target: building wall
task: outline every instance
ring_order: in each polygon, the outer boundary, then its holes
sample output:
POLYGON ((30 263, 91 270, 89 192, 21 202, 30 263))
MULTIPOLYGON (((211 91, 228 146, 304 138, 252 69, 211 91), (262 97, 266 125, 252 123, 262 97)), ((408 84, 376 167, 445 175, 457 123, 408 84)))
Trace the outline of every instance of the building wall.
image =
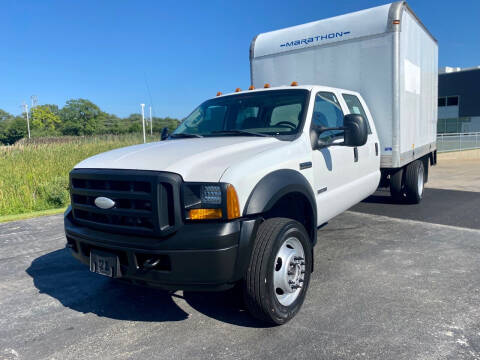
MULTIPOLYGON (((451 96, 459 96, 458 113, 458 117, 473 117, 480 116, 480 69, 475 69, 471 70, 466 70, 441 74, 439 76, 439 85, 438 83, 439 98, 451 96)), ((450 112, 450 110, 446 109, 441 110, 439 106, 439 113, 450 112)), ((448 109, 450 106, 446 106, 448 109)))

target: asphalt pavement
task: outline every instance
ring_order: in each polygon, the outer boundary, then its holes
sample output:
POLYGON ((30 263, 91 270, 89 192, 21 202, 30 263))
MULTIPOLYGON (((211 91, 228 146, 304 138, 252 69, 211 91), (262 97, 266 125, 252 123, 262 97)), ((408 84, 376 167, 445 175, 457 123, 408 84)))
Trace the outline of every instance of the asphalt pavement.
POLYGON ((122 284, 89 272, 87 267, 74 260, 65 248, 61 215, 0 224, 0 359, 266 359, 480 359, 480 230, 477 213, 480 202, 477 194, 443 193, 427 188, 423 205, 399 208, 380 193, 334 219, 318 232, 318 244, 315 249, 315 267, 306 301, 301 311, 292 321, 281 327, 266 327, 250 318, 234 292, 220 293, 166 292, 122 284))

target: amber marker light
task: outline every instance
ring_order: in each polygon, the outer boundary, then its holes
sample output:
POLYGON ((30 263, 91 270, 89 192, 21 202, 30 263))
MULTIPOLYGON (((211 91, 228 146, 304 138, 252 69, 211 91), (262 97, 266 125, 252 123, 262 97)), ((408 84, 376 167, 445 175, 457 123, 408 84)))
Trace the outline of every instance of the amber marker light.
POLYGON ((268 83, 267 82, 264 86, 264 88, 270 88, 270 84, 268 83))
POLYGON ((294 81, 291 83, 291 86, 298 86, 298 82, 294 81))
POLYGON ((192 220, 202 220, 221 219, 222 217, 222 210, 220 209, 191 209, 189 212, 189 219, 192 220))
POLYGON ((236 92, 241 92, 241 89, 240 88, 236 88, 235 91, 236 92))
POLYGON ((232 185, 228 185, 227 190, 227 217, 229 220, 234 219, 240 217, 240 213, 238 197, 235 189, 232 185))
POLYGON ((217 92, 216 96, 221 96, 222 94, 222 92, 217 92))
POLYGON ((394 20, 391 22, 395 25, 399 25, 400 24, 400 20, 394 20))
POLYGON ((256 88, 252 85, 247 89, 249 90, 253 90, 256 88))

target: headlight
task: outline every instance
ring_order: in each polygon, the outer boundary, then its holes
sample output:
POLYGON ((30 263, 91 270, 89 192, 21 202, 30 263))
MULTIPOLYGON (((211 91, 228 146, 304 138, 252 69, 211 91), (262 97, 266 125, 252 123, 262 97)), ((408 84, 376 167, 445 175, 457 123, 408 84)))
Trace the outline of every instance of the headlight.
POLYGON ((184 183, 183 190, 185 217, 188 220, 230 220, 240 217, 240 212, 238 198, 235 188, 232 185, 224 183, 184 183))

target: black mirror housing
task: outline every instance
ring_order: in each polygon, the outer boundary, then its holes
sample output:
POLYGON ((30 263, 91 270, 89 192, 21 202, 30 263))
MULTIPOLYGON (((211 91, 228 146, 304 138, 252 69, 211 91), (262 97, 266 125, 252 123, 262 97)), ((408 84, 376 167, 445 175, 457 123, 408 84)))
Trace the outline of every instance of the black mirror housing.
POLYGON ((164 127, 162 130, 161 135, 161 139, 162 141, 167 139, 169 136, 169 132, 167 127, 164 127))
POLYGON ((348 114, 344 116, 344 141, 343 145, 352 147, 363 146, 367 142, 368 134, 368 128, 366 120, 362 115, 356 114, 348 114))

